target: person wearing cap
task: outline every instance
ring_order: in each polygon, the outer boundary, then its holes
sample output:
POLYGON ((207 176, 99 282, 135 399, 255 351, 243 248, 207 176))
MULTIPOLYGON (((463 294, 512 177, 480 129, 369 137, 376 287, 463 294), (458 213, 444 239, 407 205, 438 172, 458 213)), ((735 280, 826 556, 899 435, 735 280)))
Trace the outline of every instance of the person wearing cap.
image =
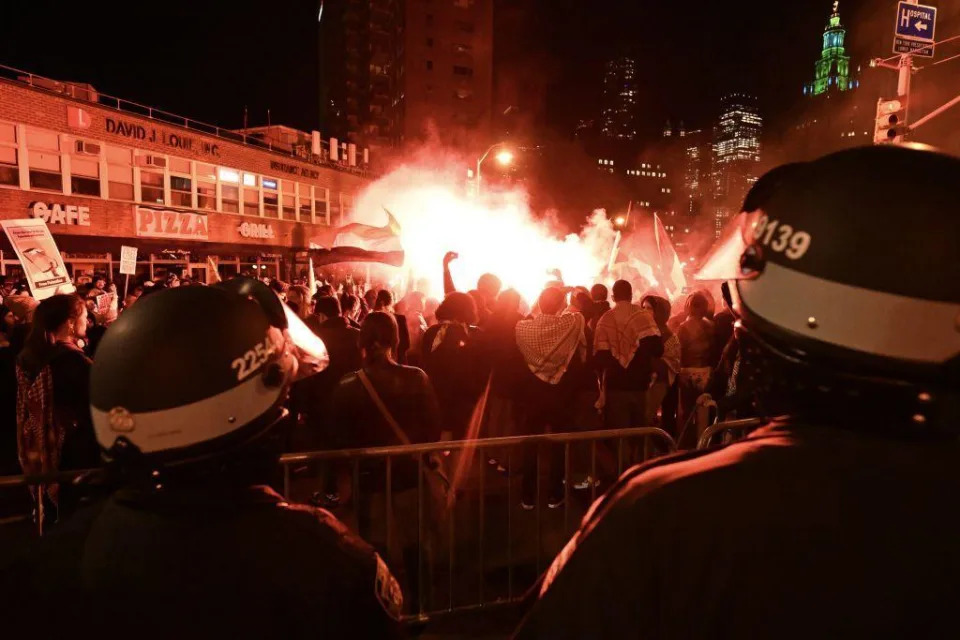
POLYGON ((284 417, 287 391, 309 355, 319 367, 326 361, 323 346, 263 283, 239 277, 212 287, 183 287, 150 294, 120 316, 104 336, 90 375, 90 414, 108 466, 96 490, 102 495, 0 572, 0 602, 20 620, 40 628, 46 637, 277 637, 386 638, 399 636, 402 593, 382 558, 326 511, 289 502, 264 484, 278 471, 275 427, 284 417))
POLYGON ((960 244, 960 159, 894 145, 847 150, 763 176, 754 186, 745 209, 702 265, 699 279, 728 280, 740 349, 741 377, 750 384, 752 405, 769 422, 740 442, 655 460, 631 469, 594 507, 544 577, 539 598, 515 638, 727 637, 732 638, 937 638, 958 636, 955 607, 960 591, 960 517, 954 505, 960 489, 960 244))

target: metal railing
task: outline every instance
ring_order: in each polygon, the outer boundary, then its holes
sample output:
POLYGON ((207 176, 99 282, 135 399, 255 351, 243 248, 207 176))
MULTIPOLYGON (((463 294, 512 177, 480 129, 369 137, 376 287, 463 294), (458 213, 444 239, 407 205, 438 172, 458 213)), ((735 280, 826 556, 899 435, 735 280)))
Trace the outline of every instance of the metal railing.
MULTIPOLYGON (((379 548, 396 574, 407 575, 405 621, 423 621, 437 615, 517 602, 568 538, 579 521, 572 518, 585 512, 598 496, 601 478, 611 484, 629 465, 677 449, 673 440, 665 431, 653 427, 548 434, 285 454, 281 456, 283 496, 290 501, 307 502, 317 489, 322 492, 326 469, 311 474, 310 465, 348 465, 352 491, 349 503, 336 508, 334 514, 349 524, 356 519, 356 533, 365 538, 360 515, 377 507, 373 517, 385 523, 385 536, 369 541, 379 548), (435 525, 425 476, 430 456, 441 456, 450 468, 455 499, 442 523, 442 532, 435 525), (542 472, 554 462, 561 462, 562 505, 546 505, 542 472), (405 491, 396 487, 404 465, 416 473, 414 509, 408 498, 406 511, 394 501, 405 491), (405 553, 413 566, 398 566, 397 526, 417 533, 405 553), (522 487, 515 486, 525 473, 535 475, 533 504, 521 509, 522 487), (384 485, 372 489, 368 481, 373 467, 382 465, 384 485), (574 490, 574 469, 585 475, 584 490, 574 490), (501 460, 502 471, 487 463, 493 457, 501 460)), ((45 482, 68 482, 95 469, 36 476, 0 476, 0 488, 31 486, 39 492, 45 482)), ((406 489, 407 499, 414 490, 406 489)))
POLYGON ((732 420, 713 424, 706 428, 700 435, 696 449, 704 449, 713 445, 713 440, 718 436, 723 436, 723 443, 729 443, 744 438, 753 430, 765 424, 767 421, 757 418, 732 420))
POLYGON ((362 463, 382 460, 384 473, 382 489, 372 489, 381 499, 386 532, 383 548, 389 556, 395 542, 398 517, 416 517, 416 567, 405 567, 403 572, 413 577, 406 596, 414 595, 415 608, 406 612, 407 621, 428 619, 435 615, 517 601, 542 572, 546 534, 564 543, 572 532, 574 508, 584 512, 597 497, 599 483, 598 464, 601 448, 614 442, 616 465, 608 458, 607 476, 611 482, 630 464, 677 449, 671 436, 659 428, 639 428, 503 437, 409 445, 286 454, 282 456, 284 497, 297 500, 295 469, 308 464, 348 464, 353 490, 351 501, 356 511, 363 511, 359 492, 362 463), (433 454, 448 454, 447 460, 474 470, 469 481, 455 471, 451 475, 457 499, 441 525, 445 531, 435 531, 427 520, 429 495, 425 480, 427 460, 433 454), (395 513, 393 502, 395 491, 393 482, 398 460, 416 461, 416 513, 395 513), (543 470, 544 458, 562 460, 562 510, 551 505, 545 510, 543 470), (573 497, 573 461, 578 443, 589 449, 584 483, 589 489, 589 500, 575 507, 573 497), (526 517, 514 507, 519 505, 515 483, 519 473, 534 473, 536 489, 526 517), (505 548, 497 549, 498 567, 487 562, 491 553, 487 538, 490 524, 505 527, 505 548), (445 570, 447 587, 443 606, 434 607, 436 589, 427 585, 435 580, 437 569, 445 570), (505 502, 505 520, 488 523, 488 501, 505 502), (499 596, 488 597, 488 575, 504 571, 499 596), (498 455, 503 469, 502 478, 490 477, 488 458, 498 455), (522 568, 529 569, 526 588, 515 589, 515 574, 522 568), (463 585, 473 580, 474 597, 463 603, 463 585), (642 448, 632 450, 631 442, 642 439, 642 448), (535 447, 532 466, 527 460, 530 447, 535 447), (459 560, 464 566, 458 566, 457 558, 471 554, 472 560, 459 560), (432 548, 445 557, 428 557, 432 548), (553 530, 548 531, 543 522, 548 517, 553 530), (457 528, 468 529, 461 537, 457 537, 457 528), (455 591, 461 591, 458 603, 455 591))
POLYGON ((178 115, 167 111, 103 93, 86 84, 59 81, 5 65, 0 64, 0 78, 25 85, 34 89, 68 97, 77 100, 96 104, 103 107, 143 117, 163 123, 173 125, 228 141, 273 152, 322 167, 366 177, 374 177, 380 175, 368 169, 330 160, 327 152, 320 155, 313 154, 306 146, 266 141, 255 136, 178 115))

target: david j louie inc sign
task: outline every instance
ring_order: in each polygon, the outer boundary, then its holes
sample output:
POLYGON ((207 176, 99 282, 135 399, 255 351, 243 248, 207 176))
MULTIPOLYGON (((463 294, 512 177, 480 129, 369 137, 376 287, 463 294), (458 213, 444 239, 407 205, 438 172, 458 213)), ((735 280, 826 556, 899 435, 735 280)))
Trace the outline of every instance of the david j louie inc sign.
POLYGON ((58 225, 90 226, 90 212, 89 207, 80 205, 72 205, 57 203, 46 203, 38 201, 30 204, 28 208, 31 217, 41 219, 47 224, 58 225))
POLYGON ((219 145, 181 134, 172 133, 152 127, 148 127, 135 123, 107 117, 105 121, 105 129, 107 133, 117 134, 132 139, 143 141, 160 143, 179 150, 199 152, 219 157, 220 155, 219 145))

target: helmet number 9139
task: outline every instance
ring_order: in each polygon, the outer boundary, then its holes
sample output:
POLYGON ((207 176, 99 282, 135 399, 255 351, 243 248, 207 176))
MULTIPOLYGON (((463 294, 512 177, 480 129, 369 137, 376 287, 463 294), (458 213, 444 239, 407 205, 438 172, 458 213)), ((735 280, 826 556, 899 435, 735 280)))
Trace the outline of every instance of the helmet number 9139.
POLYGON ((769 220, 767 216, 763 214, 758 221, 754 229, 754 238, 757 242, 769 247, 774 251, 782 253, 788 258, 794 260, 801 258, 808 251, 811 241, 810 233, 795 230, 789 224, 782 224, 777 220, 769 220))
POLYGON ((246 351, 242 357, 237 358, 232 361, 231 367, 237 371, 237 380, 242 381, 259 369, 270 357, 276 351, 276 347, 268 335, 262 342, 255 345, 253 349, 246 351))

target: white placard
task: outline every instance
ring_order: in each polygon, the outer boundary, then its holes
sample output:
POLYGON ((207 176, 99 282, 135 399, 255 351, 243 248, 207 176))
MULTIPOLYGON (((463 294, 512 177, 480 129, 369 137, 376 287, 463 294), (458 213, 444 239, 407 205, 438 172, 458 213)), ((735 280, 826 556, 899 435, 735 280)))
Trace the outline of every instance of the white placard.
POLYGON ((119 270, 120 274, 135 275, 136 269, 136 264, 138 249, 134 247, 122 245, 121 250, 120 265, 119 270))
POLYGON ((0 221, 2 227, 22 264, 33 297, 41 301, 58 293, 71 293, 76 290, 72 283, 61 254, 47 225, 41 218, 0 221))

